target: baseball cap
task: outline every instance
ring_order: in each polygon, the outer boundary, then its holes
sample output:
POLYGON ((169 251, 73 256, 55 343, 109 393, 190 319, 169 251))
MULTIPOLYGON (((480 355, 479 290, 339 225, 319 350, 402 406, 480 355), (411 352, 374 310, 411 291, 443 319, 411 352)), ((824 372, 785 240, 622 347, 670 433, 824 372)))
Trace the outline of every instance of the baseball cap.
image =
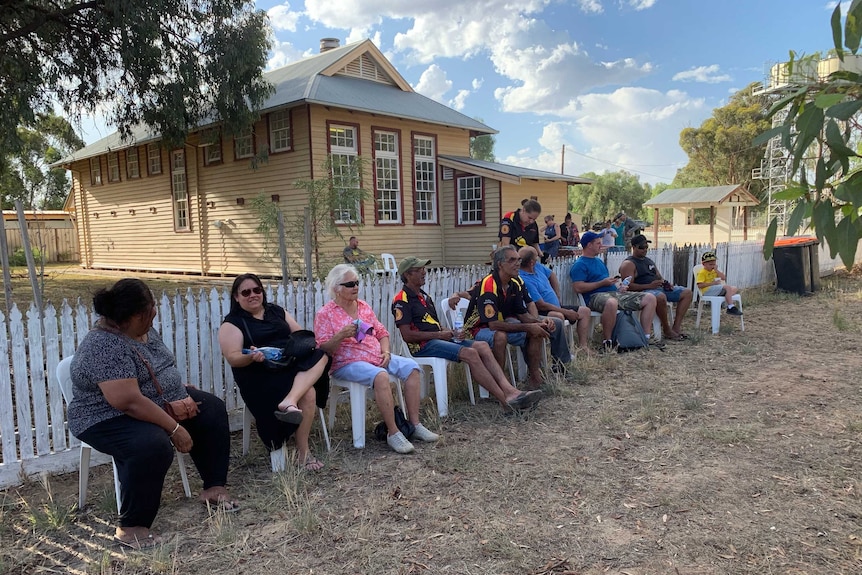
POLYGON ((712 261, 716 261, 717 259, 715 252, 711 251, 710 251, 703 253, 702 258, 701 257, 702 262, 712 261))
POLYGON ((431 263, 431 259, 424 260, 419 258, 415 256, 410 256, 403 259, 398 266, 398 276, 402 275, 410 269, 413 268, 423 268, 431 263))
POLYGON ((597 233, 592 231, 588 231, 580 236, 580 243, 582 247, 585 247, 594 240, 602 237, 602 234, 597 233))
POLYGON ((634 236, 631 240, 631 245, 641 247, 647 244, 652 243, 650 239, 649 241, 645 236, 639 234, 634 236))
POLYGON ((616 220, 620 219, 624 214, 625 213, 621 211, 616 214, 614 218, 616 220))

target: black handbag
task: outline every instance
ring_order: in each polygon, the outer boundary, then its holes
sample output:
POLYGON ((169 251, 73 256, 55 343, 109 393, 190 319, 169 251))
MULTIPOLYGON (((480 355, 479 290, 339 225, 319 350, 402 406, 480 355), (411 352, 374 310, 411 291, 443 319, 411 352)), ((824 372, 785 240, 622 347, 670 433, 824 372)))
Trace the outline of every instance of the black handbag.
MULTIPOLYGON (((396 405, 394 408, 394 416, 396 425, 403 435, 409 440, 415 432, 415 426, 407 419, 402 410, 401 407, 396 405)), ((385 422, 379 422, 375 428, 374 432, 377 439, 382 441, 386 441, 388 436, 388 429, 385 422)))
MULTIPOLYGON (((315 334, 309 330, 298 330, 290 333, 282 349, 282 358, 278 360, 265 359, 264 364, 267 367, 274 370, 281 370, 307 358, 317 349, 316 338, 315 334)), ((242 317, 242 321, 251 345, 255 345, 246 321, 242 317)))

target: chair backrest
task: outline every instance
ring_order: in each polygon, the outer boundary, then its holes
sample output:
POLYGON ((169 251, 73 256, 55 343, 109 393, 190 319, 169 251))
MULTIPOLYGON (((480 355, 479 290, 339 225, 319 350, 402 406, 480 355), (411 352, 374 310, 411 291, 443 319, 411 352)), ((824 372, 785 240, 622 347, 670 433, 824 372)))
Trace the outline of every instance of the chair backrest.
POLYGON ((62 394, 67 405, 70 404, 74 396, 73 384, 72 383, 70 367, 72 360, 74 356, 70 356, 61 360, 56 369, 56 373, 62 394))
POLYGON ((381 253, 381 257, 383 264, 383 268, 384 272, 390 274, 394 276, 397 275, 397 265, 396 260, 393 254, 387 253, 381 253))
POLYGON ((701 296, 700 288, 698 288, 697 283, 697 275, 703 268, 703 264, 698 264, 692 267, 693 282, 692 287, 693 298, 693 302, 696 302, 701 296))
POLYGON ((466 321, 466 315, 470 300, 462 297, 457 304, 454 310, 449 307, 447 303, 445 306, 446 316, 449 329, 452 329, 456 315, 460 311, 464 320, 466 321))

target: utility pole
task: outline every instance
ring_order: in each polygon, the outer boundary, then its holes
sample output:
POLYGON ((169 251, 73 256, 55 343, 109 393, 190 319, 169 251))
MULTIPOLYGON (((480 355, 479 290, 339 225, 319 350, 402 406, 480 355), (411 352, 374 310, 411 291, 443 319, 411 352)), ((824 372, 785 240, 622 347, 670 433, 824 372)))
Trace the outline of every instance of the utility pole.
POLYGON ((561 160, 561 174, 565 174, 565 148, 566 148, 565 144, 562 145, 561 160))

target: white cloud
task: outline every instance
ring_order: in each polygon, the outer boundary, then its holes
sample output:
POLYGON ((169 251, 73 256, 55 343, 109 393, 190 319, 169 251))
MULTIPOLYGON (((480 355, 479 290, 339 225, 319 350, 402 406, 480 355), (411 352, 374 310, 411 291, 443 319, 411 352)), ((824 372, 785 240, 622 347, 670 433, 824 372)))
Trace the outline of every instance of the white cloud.
POLYGON ((298 49, 289 42, 282 42, 274 39, 271 55, 267 62, 266 69, 271 70, 279 68, 314 53, 310 50, 303 51, 298 49))
POLYGON ((629 5, 633 7, 636 11, 644 10, 650 8, 655 4, 657 0, 629 0, 629 5))
POLYGON ((472 86, 473 90, 477 90, 480 89, 484 82, 484 79, 476 78, 475 77, 472 81, 472 86))
POLYGON ((599 0, 578 0, 578 3, 582 11, 588 13, 603 13, 603 6, 599 0))
POLYGON ((591 171, 600 172, 626 169, 639 175, 643 182, 670 181, 678 168, 687 163, 687 157, 678 145, 679 133, 685 127, 699 124, 709 112, 704 100, 692 98, 685 92, 673 90, 666 92, 643 88, 625 87, 608 94, 589 94, 577 97, 566 112, 572 119, 547 123, 538 142, 543 149, 538 156, 527 159, 516 154, 500 161, 550 171, 559 171, 561 146, 566 143, 566 173, 575 175, 591 171))
POLYGON ((439 102, 443 102, 445 93, 451 89, 452 85, 452 81, 448 79, 445 71, 436 64, 432 64, 421 75, 419 81, 414 87, 417 92, 423 95, 439 102))
POLYGON ((694 67, 689 70, 677 73, 673 76, 672 80, 686 82, 690 81, 706 83, 716 83, 732 81, 732 77, 727 74, 719 74, 720 65, 712 64, 714 65, 694 67))
POLYGON ((295 32, 296 28, 297 22, 302 13, 290 11, 290 6, 288 2, 270 8, 267 12, 272 26, 274 30, 285 30, 295 32))
POLYGON ((461 111, 465 106, 467 97, 472 93, 470 90, 463 89, 459 90, 455 97, 449 101, 449 105, 456 110, 461 111))

